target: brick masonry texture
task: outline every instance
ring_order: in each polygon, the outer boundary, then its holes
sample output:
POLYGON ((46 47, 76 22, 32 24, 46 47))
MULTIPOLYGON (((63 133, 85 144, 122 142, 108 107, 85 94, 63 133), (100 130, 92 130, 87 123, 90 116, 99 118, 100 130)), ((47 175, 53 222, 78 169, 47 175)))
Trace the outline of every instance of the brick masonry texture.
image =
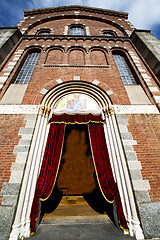
MULTIPOLYGON (((114 93, 111 97, 112 102, 115 104, 130 104, 128 97, 112 55, 111 50, 115 48, 121 48, 138 56, 129 39, 123 37, 127 37, 127 31, 133 32, 133 29, 127 20, 127 15, 123 14, 110 14, 112 13, 93 11, 88 9, 68 10, 62 9, 58 11, 47 11, 42 13, 40 12, 34 14, 30 11, 25 13, 27 17, 20 27, 20 29, 28 29, 27 34, 33 37, 25 37, 20 43, 15 52, 30 47, 40 47, 42 50, 39 59, 33 73, 22 103, 25 104, 39 104, 43 96, 40 92, 43 88, 48 90, 57 84, 56 79, 60 78, 64 81, 68 81, 72 80, 74 75, 80 76, 82 80, 92 82, 95 78, 102 84, 98 85, 106 91, 110 90, 114 93), (68 32, 70 24, 77 24, 77 23, 89 28, 90 33, 90 37, 95 36, 100 36, 95 38, 78 37, 66 38, 64 35, 64 30, 67 25, 68 27, 68 32), (113 40, 111 39, 106 39, 103 35, 103 31, 108 29, 116 33, 119 38, 113 40), (44 37, 36 35, 40 29, 51 29, 51 36, 44 37), (54 36, 56 35, 61 35, 61 38, 54 36), (99 62, 101 58, 105 60, 100 62, 99 62), (78 16, 82 14, 83 18, 78 16), (93 67, 93 65, 98 65, 97 67, 93 67), (58 62, 60 66, 56 66, 58 62), (61 65, 69 65, 66 67, 61 65), (88 17, 89 14, 90 20, 88 17)), ((23 61, 25 57, 26 51, 24 51, 23 55, 8 79, 1 94, 2 97, 9 85, 13 83, 21 66, 21 60, 23 61)), ((137 77, 140 81, 150 100, 152 102, 150 93, 140 76, 138 71, 135 67, 132 59, 128 56, 130 58, 130 62, 135 71, 137 77)), ((147 74, 148 73, 143 61, 139 60, 147 74)), ((7 64, 15 58, 12 54, 7 64)), ((2 72, 2 76, 6 67, 5 64, 2 72)), ((153 80, 152 86, 156 87, 154 83, 153 80)))
POLYGON ((149 180, 149 183, 151 188, 149 191, 150 198, 152 202, 156 201, 160 201, 160 184, 159 186, 160 180, 160 127, 159 129, 160 123, 160 115, 132 115, 128 116, 128 130, 132 133, 133 139, 137 141, 137 145, 132 146, 136 152, 138 159, 141 163, 142 168, 141 172, 144 180, 149 180))
MULTIPOLYGON (((15 145, 18 145, 19 139, 22 138, 18 135, 20 127, 25 126, 25 122, 24 117, 23 115, 1 115, 0 118, 0 126, 1 130, 0 143, 0 192, 3 184, 3 183, 8 182, 10 178, 11 170, 12 163, 15 162, 17 154, 13 152, 15 145)), ((2 201, 2 196, 0 196, 0 201, 2 201)))
MULTIPOLYGON (((51 40, 46 40, 42 42, 39 40, 32 39, 29 41, 24 39, 17 50, 25 48, 28 43, 30 47, 36 45, 34 44, 43 45, 44 53, 42 50, 36 66, 34 70, 22 103, 25 104, 39 104, 43 96, 40 92, 43 88, 48 90, 52 88, 57 84, 56 80, 60 78, 64 81, 71 81, 75 75, 78 75, 82 81, 86 81, 91 82, 96 79, 100 82, 100 87, 106 91, 111 90, 114 94, 110 96, 113 104, 130 104, 124 85, 122 81, 118 70, 115 64, 112 54, 110 52, 109 44, 111 48, 115 46, 115 44, 112 40, 111 43, 104 40, 98 43, 99 44, 99 48, 96 47, 96 42, 89 40, 83 41, 79 44, 73 52, 79 56, 79 52, 83 55, 85 64, 77 66, 76 62, 80 58, 72 60, 70 53, 72 53, 69 46, 75 46, 75 41, 63 40, 59 44, 59 40, 57 44, 64 47, 67 52, 62 51, 62 57, 61 64, 57 65, 52 62, 50 57, 48 53, 50 54, 54 51, 49 51, 55 49, 55 43, 51 40), (94 52, 97 54, 103 54, 106 59, 104 66, 99 62, 99 58, 94 58, 94 64, 93 66, 92 56, 94 52), (54 48, 47 49, 48 44, 50 46, 54 46, 54 48), (78 47, 83 47, 84 44, 86 46, 83 50, 78 47)), ((17 75, 17 71, 21 65, 21 61, 19 62, 13 71, 5 85, 1 95, 2 96, 7 89, 10 83, 13 83, 17 75)), ((133 50, 133 49, 129 42, 119 42, 119 47, 125 48, 129 51, 133 50)), ((149 91, 146 87, 144 83, 142 82, 144 90, 145 90, 150 100, 152 101, 149 91)), ((20 60, 24 59, 25 55, 25 51, 24 53, 20 60)), ((138 71, 135 70, 138 78, 138 71)))

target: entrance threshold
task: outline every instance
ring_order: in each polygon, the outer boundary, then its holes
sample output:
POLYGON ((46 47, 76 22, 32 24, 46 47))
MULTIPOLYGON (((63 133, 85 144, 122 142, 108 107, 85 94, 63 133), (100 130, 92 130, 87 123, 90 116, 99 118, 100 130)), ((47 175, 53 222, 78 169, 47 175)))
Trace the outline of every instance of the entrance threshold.
POLYGON ((67 196, 63 197, 60 203, 56 209, 51 213, 45 214, 42 221, 44 222, 50 220, 67 220, 93 219, 100 219, 104 218, 105 219, 109 217, 105 214, 101 214, 92 209, 88 204, 83 197, 83 196, 67 196))

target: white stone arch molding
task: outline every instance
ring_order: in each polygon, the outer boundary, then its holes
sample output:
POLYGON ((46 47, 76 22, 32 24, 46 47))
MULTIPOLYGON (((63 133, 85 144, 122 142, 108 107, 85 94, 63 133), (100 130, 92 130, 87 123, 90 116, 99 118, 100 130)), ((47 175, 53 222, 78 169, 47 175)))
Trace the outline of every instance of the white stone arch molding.
POLYGON ((137 213, 131 184, 126 163, 126 161, 115 117, 114 109, 108 96, 101 88, 94 84, 80 81, 71 81, 69 82, 61 83, 46 93, 40 105, 35 129, 28 157, 25 171, 20 194, 16 213, 14 222, 10 236, 10 240, 18 240, 19 237, 30 237, 30 232, 29 228, 30 224, 30 213, 37 180, 40 169, 47 138, 49 129, 48 119, 52 109, 57 101, 61 98, 72 93, 82 93, 92 98, 99 105, 100 111, 105 119, 104 130, 111 163, 112 168, 115 180, 117 183, 120 194, 123 209, 128 223, 130 236, 134 236, 138 239, 144 239, 137 213))

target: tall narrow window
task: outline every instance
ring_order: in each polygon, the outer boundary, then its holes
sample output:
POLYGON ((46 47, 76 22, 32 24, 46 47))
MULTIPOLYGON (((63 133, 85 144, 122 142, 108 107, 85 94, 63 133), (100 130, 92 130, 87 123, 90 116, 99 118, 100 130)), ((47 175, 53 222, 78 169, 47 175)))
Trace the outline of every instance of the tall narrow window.
POLYGON ((69 34, 72 35, 84 35, 84 28, 79 26, 74 26, 70 28, 70 30, 69 34))
POLYGON ((137 83, 127 63, 125 59, 122 55, 115 53, 117 54, 113 54, 113 56, 119 71, 123 82, 126 85, 137 85, 137 83))
POLYGON ((14 83, 17 84, 27 84, 29 81, 31 77, 32 73, 34 69, 40 54, 40 52, 33 52, 29 53, 19 73, 14 83))

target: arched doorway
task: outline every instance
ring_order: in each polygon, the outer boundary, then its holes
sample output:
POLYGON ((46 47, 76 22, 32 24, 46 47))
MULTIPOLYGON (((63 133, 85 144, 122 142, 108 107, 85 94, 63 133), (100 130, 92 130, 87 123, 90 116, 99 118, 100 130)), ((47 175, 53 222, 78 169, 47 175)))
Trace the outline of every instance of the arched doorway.
POLYGON ((54 189, 52 193, 49 198, 45 201, 41 201, 41 216, 42 224, 46 221, 50 222, 54 220, 78 220, 83 219, 88 220, 93 219, 98 219, 107 223, 108 215, 115 225, 116 223, 113 214, 113 205, 108 203, 104 198, 99 188, 93 163, 92 155, 89 141, 88 128, 87 124, 68 124, 65 128, 65 135, 62 154, 60 165, 54 189))
MULTIPOLYGON (((22 188, 23 188, 23 196, 21 193, 12 233, 14 234, 17 225, 17 229, 16 229, 18 236, 29 236, 30 214, 37 180, 42 164, 43 157, 45 150, 49 129, 48 121, 51 117, 53 113, 63 113, 65 109, 55 109, 55 108, 61 100, 66 107, 65 97, 75 94, 79 94, 84 96, 97 106, 98 106, 98 109, 92 109, 92 113, 97 113, 101 114, 105 120, 105 124, 103 125, 105 136, 105 141, 108 148, 109 157, 114 179, 117 184, 121 200, 124 213, 128 224, 130 235, 142 239, 143 235, 138 218, 131 185, 124 154, 114 114, 114 109, 106 93, 96 85, 85 82, 76 81, 60 84, 48 92, 42 101, 39 112, 36 126, 28 159, 27 168, 29 169, 28 173, 24 177, 22 188)), ((73 105, 73 108, 65 110, 68 114, 77 112, 84 114, 88 113, 89 106, 86 110, 82 109, 83 104, 79 104, 80 96, 77 100, 77 105, 73 105), (78 106, 78 110, 74 108, 74 106, 78 106)))

